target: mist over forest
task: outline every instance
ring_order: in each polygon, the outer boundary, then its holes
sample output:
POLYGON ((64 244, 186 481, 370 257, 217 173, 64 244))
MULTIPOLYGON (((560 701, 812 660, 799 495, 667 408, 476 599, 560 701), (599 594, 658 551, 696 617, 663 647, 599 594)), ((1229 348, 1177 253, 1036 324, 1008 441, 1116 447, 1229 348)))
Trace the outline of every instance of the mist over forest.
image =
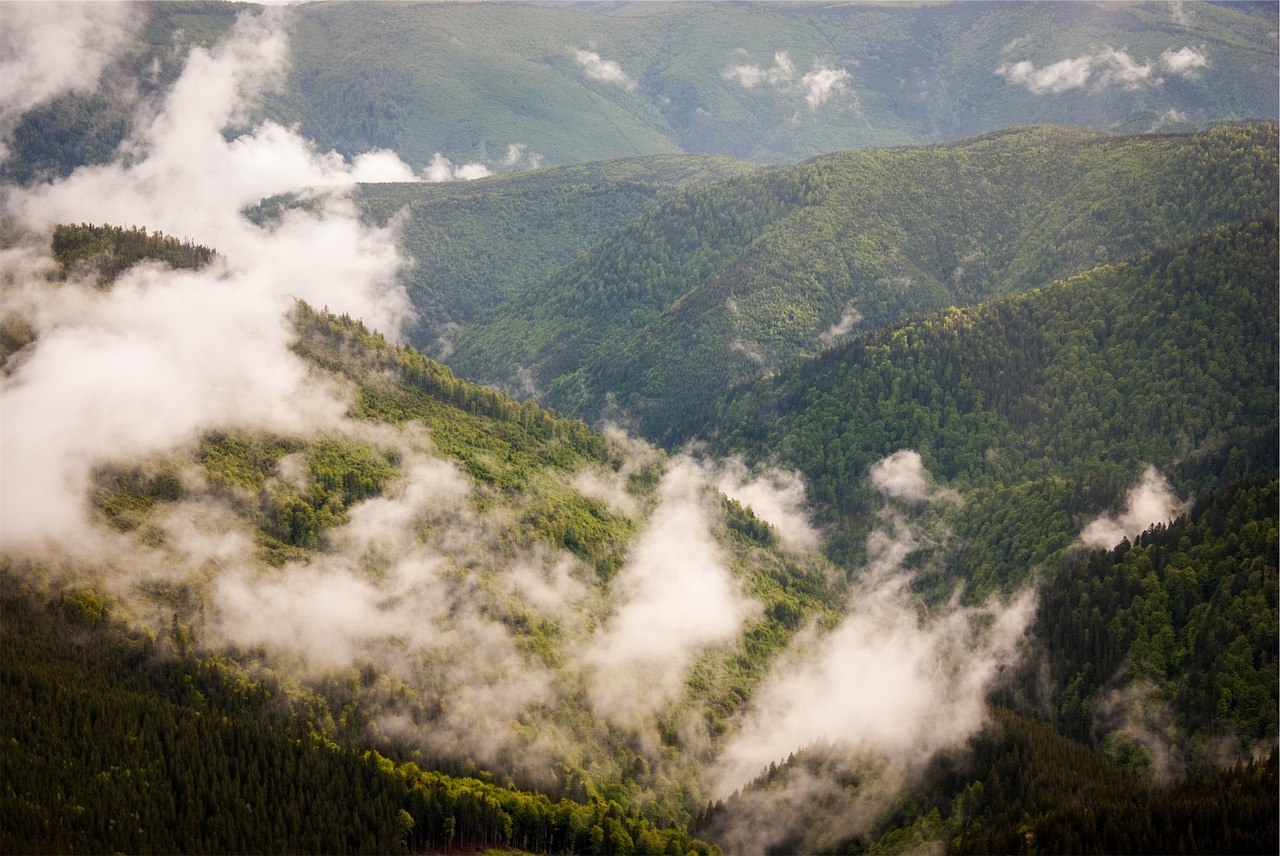
POLYGON ((1278 262, 1277 17, 1275 5, 1242 3, 840 4, 321 4, 0 2, 0 812, 0 848, 13 852, 516 852, 539 853, 1275 852, 1278 833, 1278 262))

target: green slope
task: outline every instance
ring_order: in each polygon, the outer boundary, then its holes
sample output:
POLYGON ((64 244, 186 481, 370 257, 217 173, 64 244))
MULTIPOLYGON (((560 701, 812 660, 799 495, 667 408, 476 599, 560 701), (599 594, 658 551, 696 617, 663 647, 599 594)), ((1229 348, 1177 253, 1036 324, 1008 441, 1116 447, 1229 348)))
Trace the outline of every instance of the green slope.
MULTIPOLYGON (((733 576, 761 605, 732 642, 701 654, 658 723, 655 746, 594 716, 582 685, 500 723, 489 736, 541 763, 504 766, 501 782, 445 750, 412 752, 388 723, 409 722, 420 734, 449 729, 448 709, 466 693, 405 631, 374 654, 317 677, 255 646, 216 648, 216 585, 234 573, 303 598, 337 585, 343 573, 377 588, 397 559, 375 549, 343 554, 361 510, 398 496, 424 448, 466 484, 457 494, 446 476, 430 483, 446 503, 397 525, 445 566, 444 605, 501 624, 525 670, 562 669, 581 640, 616 607, 613 583, 653 514, 666 458, 460 378, 414 350, 391 344, 354 321, 298 307, 296 353, 346 392, 349 422, 343 431, 210 432, 151 460, 100 462, 88 501, 104 531, 130 548, 103 565, 3 556, 4 640, 5 843, 9 850, 377 850, 499 846, 601 852, 686 852, 715 818, 689 826, 709 795, 690 783, 747 706, 770 665, 808 623, 831 627, 848 593, 843 573, 824 560, 780 549, 777 534, 736 503, 713 498, 710 526, 733 576), (555 608, 504 589, 504 574, 549 557, 570 568, 588 595, 555 608), (249 547, 233 559, 192 563, 174 516, 183 510, 219 522, 249 547), (628 510, 598 499, 580 483, 584 472, 616 480, 633 502, 628 510), (254 785, 273 780, 317 783, 303 799, 254 785), (110 613, 144 627, 132 637, 106 626, 110 613), (175 575, 160 581, 151 563, 158 551, 175 575), (52 595, 45 607, 20 590, 29 585, 52 595)), ((1047 847, 1250 847, 1275 837, 1270 826, 1246 835, 1233 828, 1273 813, 1274 762, 1260 762, 1155 790, 1143 780, 1144 754, 1098 712, 1104 692, 1148 681, 1194 746, 1234 733, 1245 750, 1274 743, 1275 417, 1277 406, 1277 226, 1274 214, 1236 223, 1029 292, 910 317, 737 391, 720 414, 718 443, 802 468, 834 529, 834 554, 853 563, 876 503, 865 485, 869 464, 909 447, 964 500, 940 513, 950 530, 919 566, 927 598, 966 580, 970 596, 1016 584, 1040 568, 1051 575, 1035 630, 1046 640, 1047 705, 1061 731, 1094 741, 1111 759, 1013 715, 974 745, 978 767, 953 763, 900 804, 878 844, 886 848, 940 840, 962 850, 1002 847, 1031 831, 1047 847), (1070 542, 1149 463, 1169 471, 1182 497, 1261 472, 1263 478, 1202 498, 1187 520, 1079 565, 1070 542), (1063 802, 1081 780, 1096 784, 1079 802, 1063 802)), ((745 185, 759 193, 719 220, 727 236, 759 232, 832 188, 775 181, 767 170, 670 199, 653 212, 717 204, 745 185)), ((133 257, 201 263, 208 251, 135 230, 64 228, 62 264, 99 263, 106 274, 133 257)), ((1251 160, 1269 139, 1266 127, 1133 143, 1200 153, 1232 140, 1251 160)), ((1255 191, 1247 170, 1206 157, 1186 186, 1215 170, 1246 199, 1255 191)), ((668 234, 701 265, 716 264, 716 231, 668 234)), ((1029 131, 957 146, 1014 155, 1029 131)), ((1087 190, 1127 170, 1120 145, 1098 175, 1085 171, 1087 190)), ((1045 239, 1045 265, 1068 264, 1079 250, 1045 239)), ((1007 690, 1014 704, 1038 693, 1038 670, 1007 690)), ((391 584, 376 606, 393 622, 402 594, 391 584)), ((1107 219, 1090 216, 1035 227, 1051 234, 1107 219)), ((1001 291, 996 272, 979 271, 989 293, 1001 291)), ((1158 207, 1177 223, 1194 215, 1158 207)), ((1111 142, 1085 133, 1080 146, 1111 142)))
MULTIPOLYGON (((654 745, 596 714, 581 661, 630 589, 613 587, 663 510, 663 476, 680 465, 658 450, 593 432, 585 425, 463 380, 412 349, 391 344, 359 323, 297 306, 294 352, 341 394, 349 409, 342 425, 275 433, 225 427, 144 459, 96 461, 85 506, 105 541, 101 560, 4 552, 0 565, 9 579, 55 601, 64 596, 100 618, 104 608, 142 632, 137 662, 177 654, 243 666, 246 674, 277 682, 270 707, 255 700, 240 718, 268 731, 242 752, 272 757, 259 766, 336 768, 346 778, 371 776, 356 757, 276 757, 288 744, 264 718, 275 712, 307 725, 298 737, 356 752, 375 747, 398 763, 379 765, 399 786, 361 784, 377 817, 353 818, 350 843, 335 845, 328 830, 305 839, 279 804, 243 787, 241 748, 210 773, 208 823, 196 832, 147 839, 128 823, 117 831, 101 820, 110 805, 136 798, 134 781, 89 783, 67 810, 45 803, 47 767, 37 765, 4 796, 23 823, 13 831, 16 849, 335 849, 384 850, 389 827, 383 808, 403 790, 419 841, 433 847, 529 845, 553 833, 567 850, 660 851, 698 846, 679 831, 706 795, 696 771, 710 759, 713 743, 683 744, 689 726, 720 739, 782 650, 807 622, 833 620, 845 595, 843 578, 818 554, 795 552, 749 510, 703 485, 696 499, 717 564, 754 603, 732 635, 697 651, 655 712, 654 745), (251 587, 256 611, 283 585, 291 602, 377 587, 378 625, 404 620, 402 632, 376 630, 359 657, 332 666, 303 666, 324 642, 303 650, 242 634, 225 619, 227 587, 251 587), (543 682, 547 700, 520 708, 481 734, 470 750, 427 744, 461 727, 449 710, 501 680, 543 682), (365 544, 368 521, 419 488, 428 493, 382 534, 401 545, 390 553, 377 537, 365 544), (475 775, 472 759, 489 746, 506 747, 481 762, 506 784, 536 789, 542 796, 442 778, 434 771, 475 775), (179 520, 197 518, 231 551, 209 561, 193 559, 203 541, 179 520), (263 835, 231 815, 244 802, 262 806, 263 835), (476 818, 473 800, 501 807, 476 818), (78 818, 73 805, 93 806, 93 817, 78 818), (444 820, 457 804, 453 841, 444 820), (495 652, 508 659, 468 665, 495 652), (431 648, 452 634, 458 647, 431 648)), ((104 721, 160 720, 158 741, 242 740, 204 731, 182 695, 178 710, 157 702, 144 674, 143 683, 101 703, 104 721)), ((78 227, 60 230, 73 268, 80 249, 109 266, 129 253, 160 258, 189 246, 126 229, 78 227)), ((43 731, 31 732, 28 707, 21 708, 4 739, 60 741, 59 759, 80 759, 74 723, 43 694, 31 703, 49 714, 43 731)), ((135 787, 167 788, 171 773, 151 771, 151 746, 128 747, 104 763, 146 778, 135 787)), ((343 621, 310 614, 304 623, 344 636, 343 621)), ((338 789, 307 805, 322 812, 325 799, 361 800, 338 789)), ((164 672, 157 685, 184 678, 164 672)))
POLYGON ((916 449, 929 472, 957 487, 967 499, 953 521, 963 546, 951 571, 980 590, 1023 578, 1064 547, 1149 464, 1168 472, 1182 495, 1275 467, 1277 392, 1276 221, 1272 216, 1210 231, 1179 246, 980 306, 925 314, 831 350, 775 378, 737 391, 719 420, 725 444, 791 462, 808 476, 812 493, 850 533, 860 529, 871 491, 864 479, 868 466, 899 449, 916 449))
POLYGON ((646 436, 673 443, 698 432, 729 385, 764 373, 855 331, 879 327, 924 309, 966 304, 1034 287, 1255 212, 1273 203, 1277 193, 1276 130, 1263 123, 1173 136, 1111 136, 1074 128, 1040 127, 1007 131, 943 146, 844 152, 801 165, 760 172, 686 192, 619 229, 545 281, 457 332, 451 363, 468 376, 502 384, 526 370, 548 404, 592 419, 606 413, 632 419, 646 436))
POLYGON ((364 212, 381 225, 397 217, 404 250, 413 263, 404 275, 409 295, 419 313, 419 325, 409 338, 426 352, 438 347, 435 339, 452 324, 470 322, 502 300, 520 300, 528 290, 607 234, 673 195, 699 185, 757 169, 753 163, 716 156, 665 155, 542 169, 472 182, 362 185, 357 195, 364 212))
POLYGON ((608 827, 609 853, 618 851, 623 839, 641 842, 641 852, 719 852, 676 828, 657 828, 634 812, 600 800, 583 804, 499 785, 479 771, 456 775, 421 770, 412 762, 396 764, 375 752, 343 748, 324 738, 302 712, 289 713, 279 700, 287 691, 275 681, 251 676, 225 658, 199 658, 190 650, 180 628, 155 640, 115 622, 93 591, 74 591, 46 602, 7 572, 0 575, 4 621, 0 636, 0 668, 6 702, 0 719, 5 787, 0 799, 6 820, 0 835, 6 852, 309 852, 400 853, 495 847, 583 852, 592 847, 592 828, 608 827))

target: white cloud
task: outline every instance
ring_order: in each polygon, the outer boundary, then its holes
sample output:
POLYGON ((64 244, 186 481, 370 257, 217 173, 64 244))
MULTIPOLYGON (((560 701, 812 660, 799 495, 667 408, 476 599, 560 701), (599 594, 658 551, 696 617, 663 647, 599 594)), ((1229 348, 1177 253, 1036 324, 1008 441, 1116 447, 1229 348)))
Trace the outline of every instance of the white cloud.
POLYGON ((774 65, 768 69, 755 65, 747 64, 734 67, 722 72, 722 77, 726 80, 736 80, 746 88, 753 88, 761 83, 772 85, 778 85, 794 80, 796 69, 786 52, 779 52, 774 54, 774 65))
POLYGON ((288 318, 297 298, 360 318, 394 338, 412 311, 397 275, 401 262, 394 230, 363 226, 346 193, 361 176, 404 176, 407 169, 391 152, 375 152, 348 164, 335 153, 322 154, 293 132, 268 122, 227 141, 222 130, 244 119, 249 104, 281 79, 288 53, 282 18, 271 11, 241 15, 228 38, 211 51, 195 47, 170 94, 126 146, 129 157, 112 164, 80 168, 62 181, 7 192, 6 213, 46 240, 52 223, 85 222, 143 226, 215 247, 222 257, 200 272, 173 272, 152 264, 129 270, 108 292, 75 283, 52 289, 35 270, 14 271, 2 294, 4 312, 28 319, 37 334, 36 345, 0 389, 4 408, 0 505, 5 543, 68 535, 80 522, 89 469, 102 460, 137 457, 189 441, 201 431, 236 425, 286 431, 337 421, 347 403, 314 380, 289 347, 293 334, 288 318), (298 192, 311 202, 260 228, 240 214, 266 196, 298 192))
POLYGON ((1035 94, 1051 93, 1055 94, 1086 86, 1094 64, 1090 56, 1073 59, 1063 60, 1038 70, 1031 61, 1024 61, 1000 66, 995 73, 999 76, 1005 77, 1008 82, 1023 86, 1035 94))
POLYGON ((1207 55, 1203 51, 1187 46, 1178 50, 1168 49, 1161 54, 1161 63, 1169 72, 1185 76, 1192 76, 1196 70, 1209 66, 1207 55))
POLYGON ((803 76, 800 82, 805 94, 805 101, 811 110, 815 110, 833 95, 844 91, 851 76, 846 69, 833 69, 819 68, 803 76))
POLYGON ((840 319, 825 331, 819 335, 819 339, 825 344, 829 344, 849 334, 862 319, 861 313, 850 304, 846 306, 840 319))
POLYGON ((729 81, 736 81, 744 87, 750 89, 762 84, 771 86, 785 94, 801 96, 811 110, 815 110, 834 95, 847 91, 850 74, 846 69, 829 69, 816 62, 813 70, 796 79, 797 69, 785 52, 777 52, 774 56, 774 65, 768 68, 752 64, 734 66, 722 72, 722 78, 729 81))
POLYGON ((911 450, 900 450, 871 466, 869 470, 870 481, 884 495, 914 503, 927 503, 941 501, 958 501, 959 497, 954 490, 936 484, 924 466, 920 454, 911 450))
POLYGON ((674 462, 658 486, 658 503, 643 531, 636 538, 624 567, 610 583, 616 609, 585 655, 585 664, 593 671, 589 687, 593 706, 600 715, 634 728, 678 695, 694 658, 711 646, 731 641, 760 606, 743 593, 711 531, 713 508, 702 468, 685 458, 674 462))
POLYGON ((820 544, 820 536, 810 521, 804 482, 798 473, 769 467, 758 473, 750 472, 741 458, 732 457, 712 466, 709 474, 720 491, 750 509, 760 519, 771 525, 785 544, 793 548, 804 550, 816 550, 820 544))
POLYGON ((633 91, 637 90, 637 84, 621 67, 615 60, 604 60, 597 52, 571 48, 576 62, 581 66, 588 77, 618 86, 628 91, 633 91))
POLYGON ((529 149, 528 145, 524 143, 513 143, 508 146, 506 155, 502 162, 502 166, 509 168, 525 166, 530 169, 537 169, 542 165, 543 159, 542 155, 529 149))
POLYGON ((1097 52, 1059 61, 1039 69, 1030 60, 1002 64, 993 72, 1011 84, 1024 87, 1034 94, 1059 94, 1075 89, 1090 87, 1098 91, 1114 85, 1130 90, 1163 82, 1153 75, 1153 66, 1149 63, 1140 63, 1128 54, 1108 47, 1097 52))
POLYGON ((1127 537, 1132 539, 1156 523, 1167 523, 1183 511, 1186 506, 1178 501, 1167 481, 1154 467, 1148 467, 1138 483, 1127 492, 1125 509, 1120 515, 1103 515, 1088 524, 1079 537, 1088 546, 1099 549, 1110 549, 1127 537))
POLYGON ((351 176, 354 181, 365 183, 392 182, 399 183, 414 182, 418 180, 412 169, 395 153, 389 150, 377 150, 358 155, 352 161, 351 176))
POLYGON ((424 172, 426 180, 432 182, 443 182, 457 180, 471 180, 490 176, 491 172, 486 166, 478 162, 456 165, 441 153, 437 152, 424 172))
MULTIPOLYGON (((741 725, 709 772, 715 790, 723 796, 747 783, 769 765, 805 748, 830 741, 845 746, 835 749, 867 765, 857 790, 836 801, 847 810, 839 817, 827 817, 820 807, 797 798, 823 790, 820 782, 804 774, 743 798, 750 804, 749 816, 734 818, 726 836, 733 852, 761 853, 815 822, 815 812, 846 835, 863 832, 892 805, 909 769, 941 750, 962 745, 986 720, 986 694, 996 677, 1019 659, 1036 600, 1027 591, 1004 603, 993 599, 980 606, 947 605, 924 611, 902 563, 925 541, 907 517, 886 510, 868 540, 869 565, 860 570, 847 602, 847 613, 835 630, 824 633, 813 626, 801 632, 789 650, 776 660, 762 685, 755 691, 741 725), (760 816, 777 821, 762 826, 760 816)), ((910 480, 913 493, 926 492, 916 473, 910 480)), ((891 466, 902 469, 905 458, 899 457, 891 466)))

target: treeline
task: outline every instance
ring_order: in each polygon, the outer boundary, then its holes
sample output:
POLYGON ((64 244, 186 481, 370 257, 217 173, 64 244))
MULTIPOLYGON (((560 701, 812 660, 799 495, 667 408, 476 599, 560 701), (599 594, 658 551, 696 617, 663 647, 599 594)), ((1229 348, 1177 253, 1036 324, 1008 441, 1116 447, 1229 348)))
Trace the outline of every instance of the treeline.
POLYGON ((681 830, 657 827, 633 810, 599 798, 584 804, 511 789, 472 777, 455 777, 336 746, 291 710, 281 690, 265 679, 253 678, 226 659, 197 659, 168 631, 156 637, 125 630, 111 619, 109 602, 90 591, 65 592, 46 602, 33 596, 7 568, 0 576, 0 684, 6 704, 0 707, 1 812, 0 849, 12 853, 445 852, 512 846, 531 853, 674 854, 719 852, 681 830))
POLYGON ((109 286, 121 273, 143 260, 161 261, 175 268, 197 269, 210 262, 217 254, 210 248, 156 232, 149 234, 145 227, 123 227, 82 223, 78 225, 62 224, 55 226, 52 241, 52 251, 60 269, 60 277, 64 279, 79 271, 87 269, 96 273, 99 286, 109 286))
POLYGON ((585 805, 562 798, 554 802, 543 794, 500 787, 482 780, 421 770, 412 762, 397 764, 373 751, 367 754, 388 777, 398 779, 407 790, 409 822, 408 842, 412 851, 449 852, 455 849, 464 852, 507 846, 529 853, 662 854, 676 855, 720 853, 718 848, 693 838, 683 830, 657 827, 633 809, 624 809, 617 801, 596 797, 585 805))
MULTIPOLYGON (((767 449, 805 472, 814 497, 849 534, 872 502, 865 476, 870 464, 903 447, 917 450, 931 473, 971 495, 955 522, 965 546, 956 572, 982 589, 1014 580, 1070 542, 1093 514, 1117 501, 1145 463, 1170 470, 1183 490, 1211 488, 1276 466, 1277 363, 1277 219, 1273 215, 1218 229, 1134 262, 1107 267, 1033 292, 976 306, 931 313, 825 352, 797 369, 733 394, 720 416, 724 445, 752 453, 767 449)), ((837 550, 851 543, 837 532, 837 550)))

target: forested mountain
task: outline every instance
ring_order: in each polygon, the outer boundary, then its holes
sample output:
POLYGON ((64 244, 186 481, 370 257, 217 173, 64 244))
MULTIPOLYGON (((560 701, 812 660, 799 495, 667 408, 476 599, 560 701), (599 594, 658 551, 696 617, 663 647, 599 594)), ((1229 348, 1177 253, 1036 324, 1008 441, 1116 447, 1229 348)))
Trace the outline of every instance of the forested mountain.
MULTIPOLYGON (((1191 240, 1025 294, 921 316, 854 341, 729 401, 719 442, 801 465, 847 535, 832 542, 846 569, 861 568, 856 537, 873 518, 914 554, 920 613, 908 623, 947 621, 949 581, 1008 590, 1037 565, 1048 581, 1027 631, 1045 653, 993 686, 1013 709, 898 784, 869 750, 794 746, 799 755, 731 798, 714 801, 706 776, 751 733, 753 707, 776 703, 776 666, 847 631, 870 569, 844 573, 739 503, 714 493, 715 473, 456 378, 446 367, 372 333, 359 322, 296 306, 294 354, 347 390, 345 423, 290 432, 220 428, 147 460, 104 460, 92 473, 93 549, 4 559, 6 721, 5 837, 12 849, 427 849, 509 846, 534 852, 652 853, 739 847, 764 794, 792 808, 759 848, 896 849, 950 841, 959 852, 999 847, 1030 832, 1049 847, 1249 850, 1273 841, 1274 759, 1215 771, 1217 761, 1274 745, 1275 507, 1276 221, 1270 217, 1219 227, 1191 240), (1204 493, 1188 516, 1110 551, 1077 556, 1068 543, 1146 461, 1171 469, 1180 491, 1204 493), (883 506, 864 489, 825 494, 834 484, 866 485, 872 459, 909 446, 940 481, 936 527, 913 498, 883 506), (681 616, 668 634, 705 626, 653 661, 619 647, 628 614, 644 615, 644 645, 654 646, 652 604, 681 616), (804 449, 842 450, 850 436, 870 442, 836 478, 804 449), (829 774, 844 797, 797 803, 794 789, 829 774), (316 784, 305 799, 255 786, 272 778, 316 784), (204 809, 156 828, 169 798, 204 809), (665 565, 682 569, 671 599, 653 600, 665 565), (53 794, 53 768, 93 770, 53 794), (852 826, 829 813, 857 805, 868 819, 852 826), (699 590, 692 624, 679 605, 699 590), (621 683, 598 668, 624 663, 621 683)), ((173 241, 135 230, 81 226, 57 232, 70 270, 82 245, 100 261, 170 253, 173 241)))
MULTIPOLYGON (((1168 130, 1277 116, 1276 9, 1268 4, 1164 3, 1103 4, 966 2, 950 4, 574 4, 330 3, 295 6, 279 12, 290 26, 289 67, 283 90, 260 106, 259 114, 300 128, 307 137, 350 158, 372 149, 393 149, 418 171, 441 157, 497 170, 647 154, 706 152, 770 162, 788 162, 846 148, 938 142, 1023 124, 1060 123, 1130 131, 1168 130)), ((17 158, 4 163, 7 176, 24 178, 106 159, 131 130, 130 89, 140 85, 143 96, 169 85, 190 47, 212 45, 247 4, 185 3, 143 4, 129 22, 130 38, 101 88, 71 94, 23 118, 14 135, 17 158)))
POLYGON ((406 274, 409 293, 420 315, 420 327, 411 337, 425 349, 438 347, 432 339, 453 324, 465 324, 504 300, 519 299, 529 289, 615 229, 627 223, 665 199, 689 188, 756 169, 756 164, 715 156, 653 156, 537 170, 478 182, 366 184, 359 189, 360 206, 375 222, 399 221, 403 246, 414 262, 406 274))
POLYGON ((1269 3, 596 3, 34 4, 0 3, 0 423, 0 848, 7 852, 819 853, 1070 852, 1274 853, 1279 845, 1280 263, 1277 8, 1269 3))
MULTIPOLYGON (((296 306, 294 355, 345 392, 342 422, 287 432, 221 428, 147 459, 101 459, 93 469, 88 499, 92 523, 72 553, 7 549, 3 561, 5 596, 5 833, 8 849, 88 852, 286 849, 390 851, 501 846, 575 852, 706 852, 684 829, 707 789, 698 774, 773 663, 807 621, 833 621, 847 584, 820 555, 793 548, 747 507, 718 493, 711 470, 457 379, 447 368, 369 331, 360 322, 296 306), (731 614, 706 629, 674 627, 658 661, 631 649, 625 627, 683 599, 660 578, 668 565, 731 614), (87 771, 59 790, 56 783, 67 768, 87 771), (296 783, 277 794, 271 782, 296 783)), ((45 287, 105 295, 135 283, 72 276, 86 246, 107 269, 131 251, 139 258, 163 257, 173 242, 132 229, 82 226, 56 230, 62 264, 45 287)), ((29 362, 47 345, 37 336, 23 344, 29 362)))
POLYGON ((1219 128, 1202 134, 1120 137, 1069 128, 1027 128, 941 146, 853 151, 732 179, 680 194, 611 234, 574 261, 456 334, 450 362, 469 377, 510 384, 516 371, 529 372, 542 400, 572 414, 630 419, 646 435, 669 443, 694 435, 707 424, 715 403, 734 382, 766 374, 784 362, 861 330, 881 327, 920 310, 970 304, 993 296, 1026 290, 1255 213, 1273 204, 1277 194, 1276 127, 1262 124, 1219 128))
POLYGON ((1273 472, 1276 466, 1277 359, 1276 221, 1270 216, 1220 228, 1131 261, 1102 267, 1020 296, 997 299, 970 309, 950 308, 868 334, 733 395, 719 420, 725 445, 792 463, 806 475, 815 499, 832 512, 832 523, 845 532, 864 531, 870 489, 864 481, 870 466, 897 449, 913 449, 928 469, 967 497, 954 522, 963 545, 950 571, 980 590, 1021 577, 1070 544, 1099 509, 1117 501, 1148 464, 1169 474, 1180 495, 1213 488, 1233 479, 1273 472))

